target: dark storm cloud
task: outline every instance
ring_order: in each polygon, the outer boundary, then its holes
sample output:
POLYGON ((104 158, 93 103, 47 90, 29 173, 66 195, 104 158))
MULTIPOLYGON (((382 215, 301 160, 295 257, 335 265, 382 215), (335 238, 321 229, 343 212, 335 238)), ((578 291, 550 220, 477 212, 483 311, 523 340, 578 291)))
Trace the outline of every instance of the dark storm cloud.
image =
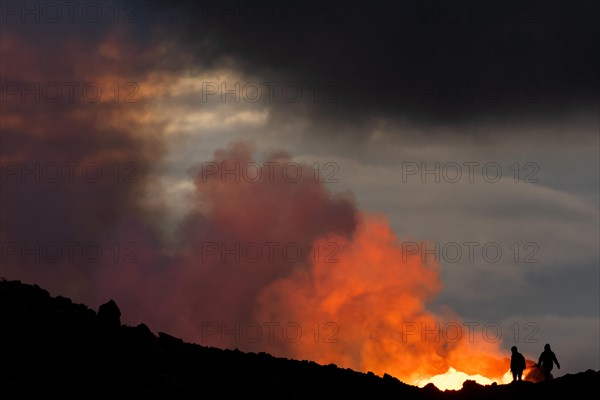
MULTIPOLYGON (((423 125, 448 125, 455 126, 498 119, 541 120, 557 118, 570 113, 597 112, 599 52, 598 19, 600 4, 588 1, 569 2, 465 1, 453 2, 439 1, 363 2, 224 2, 183 2, 161 14, 160 21, 170 27, 169 34, 180 36, 182 48, 194 55, 198 64, 214 66, 232 59, 245 73, 300 82, 306 86, 333 83, 332 104, 321 104, 310 97, 309 117, 315 125, 344 120, 349 127, 364 124, 375 118, 397 119, 423 125)), ((283 102, 275 105, 282 111, 290 111, 283 102)))

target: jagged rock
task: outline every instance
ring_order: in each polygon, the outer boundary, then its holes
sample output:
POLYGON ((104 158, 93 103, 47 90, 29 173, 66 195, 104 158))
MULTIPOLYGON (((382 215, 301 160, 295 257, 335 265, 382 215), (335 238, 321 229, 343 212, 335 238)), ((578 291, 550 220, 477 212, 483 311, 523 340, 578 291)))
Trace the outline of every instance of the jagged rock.
POLYGON ((429 383, 423 387, 423 390, 429 392, 438 394, 440 391, 433 383, 429 383))
POLYGON ((144 339, 147 340, 152 340, 156 338, 148 326, 143 323, 140 324, 136 326, 136 330, 139 336, 144 339))
POLYGON ((111 300, 104 304, 100 305, 97 315, 98 319, 108 326, 113 327, 120 327, 121 323, 120 320, 121 314, 120 310, 115 301, 111 299, 111 300))
POLYGON ((401 382, 398 379, 386 373, 384 373, 383 378, 384 382, 401 382))

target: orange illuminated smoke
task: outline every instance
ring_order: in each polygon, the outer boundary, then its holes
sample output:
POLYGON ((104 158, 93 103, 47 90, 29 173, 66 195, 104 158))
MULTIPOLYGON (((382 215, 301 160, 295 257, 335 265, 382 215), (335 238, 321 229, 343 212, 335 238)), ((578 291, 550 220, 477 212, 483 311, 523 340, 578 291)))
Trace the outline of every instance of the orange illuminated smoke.
POLYGON ((335 256, 338 262, 330 262, 323 257, 314 257, 312 268, 299 270, 290 276, 274 282, 262 292, 260 298, 263 317, 285 316, 305 327, 315 323, 334 322, 336 331, 328 330, 329 338, 304 335, 292 348, 292 356, 380 374, 388 373, 408 383, 422 385, 432 381, 442 388, 460 388, 464 379, 473 379, 481 383, 504 382, 508 379, 509 360, 501 352, 498 345, 468 331, 455 316, 439 316, 427 311, 426 306, 441 290, 437 264, 423 262, 419 256, 403 254, 401 244, 383 217, 363 214, 352 239, 332 236, 324 238, 312 247, 320 250, 333 241, 339 246, 335 256), (437 380, 430 379, 439 375, 437 380))

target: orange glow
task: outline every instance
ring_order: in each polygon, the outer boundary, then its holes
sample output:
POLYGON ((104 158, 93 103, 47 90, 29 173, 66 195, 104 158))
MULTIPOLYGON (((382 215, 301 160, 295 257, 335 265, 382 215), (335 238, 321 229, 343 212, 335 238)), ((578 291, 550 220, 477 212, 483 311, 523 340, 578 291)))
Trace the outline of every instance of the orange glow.
POLYGON ((458 332, 435 335, 436 326, 459 326, 462 322, 455 317, 435 315, 425 307, 442 289, 436 264, 422 262, 419 257, 403 254, 401 243, 383 217, 363 214, 353 238, 325 237, 313 246, 323 252, 328 243, 336 242, 340 248, 335 255, 339 262, 327 263, 323 254, 317 254, 311 269, 298 271, 290 277, 279 279, 263 292, 261 298, 264 317, 285 315, 307 327, 316 321, 333 323, 339 330, 332 342, 306 334, 292 349, 294 357, 311 359, 324 364, 332 363, 361 371, 371 371, 379 375, 387 373, 407 383, 422 386, 430 381, 442 388, 459 388, 466 378, 486 384, 494 381, 501 383, 506 382, 509 360, 501 351, 498 343, 487 341, 480 335, 468 335, 465 329, 458 338, 458 332), (418 332, 423 326, 425 335, 418 332))
MULTIPOLYGON (((430 381, 444 389, 454 387, 463 379, 503 382, 509 362, 497 344, 463 332, 460 337, 425 333, 461 320, 453 315, 436 315, 426 308, 442 289, 437 265, 403 253, 401 244, 384 217, 362 214, 355 232, 353 204, 341 198, 331 198, 322 184, 313 182, 310 166, 303 166, 303 180, 293 185, 283 182, 237 183, 231 180, 224 184, 215 176, 207 182, 197 179, 198 209, 205 207, 211 212, 191 214, 187 227, 190 237, 183 246, 193 255, 188 260, 184 254, 173 258, 174 268, 149 268, 158 252, 146 250, 143 261, 126 269, 114 264, 94 270, 96 283, 84 285, 88 268, 66 267, 61 275, 50 269, 44 285, 63 289, 66 275, 81 294, 94 286, 102 288, 102 295, 131 300, 130 314, 192 340, 200 338, 201 321, 226 320, 230 326, 252 313, 255 321, 293 321, 306 330, 296 343, 268 343, 262 350, 286 356, 394 376, 410 384, 423 385, 430 381), (275 239, 282 243, 299 241, 314 244, 312 256, 297 263, 227 265, 202 263, 196 255, 205 241, 269 242, 275 239), (349 235, 326 235, 313 242, 321 232, 345 232, 349 235), (131 287, 136 287, 137 300, 131 296, 131 287), (158 271, 151 277, 146 271, 158 271)), ((152 165, 164 155, 163 124, 176 119, 171 113, 142 102, 199 92, 203 81, 238 80, 231 71, 220 71, 179 78, 170 72, 137 71, 140 65, 150 64, 165 48, 160 46, 143 51, 127 41, 125 27, 112 32, 91 56, 87 45, 74 40, 62 46, 59 52, 67 57, 54 58, 53 68, 39 68, 46 61, 41 52, 31 51, 27 42, 16 35, 4 35, 0 45, 0 54, 11 54, 3 59, 3 73, 12 80, 54 81, 53 71, 67 70, 81 82, 96 82, 105 92, 95 104, 78 97, 74 103, 44 104, 44 113, 14 97, 3 105, 3 120, 11 130, 22 132, 22 144, 3 157, 3 162, 42 158, 58 162, 98 162, 108 172, 117 161, 152 165), (125 97, 132 93, 139 102, 127 103, 125 97), (55 143, 70 143, 68 149, 55 143), (112 73, 115 60, 120 67, 112 73), (111 144, 94 147, 98 142, 111 144)), ((53 198, 70 220, 77 221, 70 226, 76 237, 88 238, 91 232, 120 228, 119 237, 132 238, 126 227, 130 216, 146 215, 138 211, 145 185, 152 183, 151 176, 142 176, 142 182, 126 187, 107 182, 103 185, 66 186, 53 198), (107 209, 85 224, 105 195, 107 209)), ((243 111, 220 121, 220 114, 202 114, 203 110, 181 120, 201 129, 208 124, 264 123, 268 113, 243 111)), ((252 150, 238 144, 231 153, 220 152, 216 161, 230 159, 244 164, 252 161, 252 150)), ((41 198, 42 186, 26 186, 11 201, 41 198)), ((15 218, 10 226, 22 227, 22 220, 15 218)), ((149 229, 139 236, 152 237, 149 229)), ((8 230, 0 232, 6 242, 8 230)), ((276 161, 289 161, 282 154, 276 161)), ((23 277, 21 269, 13 274, 23 277)))
POLYGON ((430 378, 414 382, 416 385, 422 387, 429 383, 434 384, 439 390, 460 390, 466 380, 471 380, 483 385, 489 385, 495 382, 499 384, 506 384, 512 382, 512 376, 510 371, 508 371, 499 379, 493 380, 479 374, 473 375, 468 375, 463 372, 457 371, 451 367, 446 373, 437 375, 430 378))

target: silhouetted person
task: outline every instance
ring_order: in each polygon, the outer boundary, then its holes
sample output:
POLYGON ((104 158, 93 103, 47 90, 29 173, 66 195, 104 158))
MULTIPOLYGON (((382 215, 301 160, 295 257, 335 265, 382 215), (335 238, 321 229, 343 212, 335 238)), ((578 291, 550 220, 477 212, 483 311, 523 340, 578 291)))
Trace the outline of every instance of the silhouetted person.
POLYGON ((525 359, 523 355, 517 351, 517 347, 514 345, 511 349, 512 354, 511 356, 510 367, 513 377, 513 382, 517 381, 522 381, 522 376, 523 372, 526 367, 526 363, 525 359))
POLYGON ((551 349, 549 344, 545 344, 544 349, 539 358, 538 363, 538 367, 541 367, 544 374, 545 381, 548 381, 552 379, 551 372, 553 368, 554 362, 559 370, 560 369, 560 365, 557 359, 555 353, 551 349))

